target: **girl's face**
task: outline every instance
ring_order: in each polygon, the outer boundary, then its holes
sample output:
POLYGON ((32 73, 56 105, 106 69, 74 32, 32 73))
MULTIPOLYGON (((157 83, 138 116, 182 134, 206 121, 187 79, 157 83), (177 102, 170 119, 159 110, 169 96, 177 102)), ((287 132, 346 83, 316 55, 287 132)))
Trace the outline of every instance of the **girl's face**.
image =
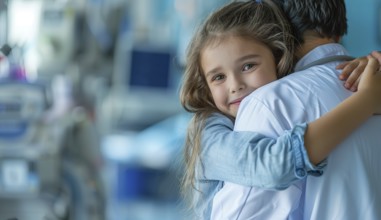
POLYGON ((222 40, 221 42, 206 47, 201 54, 201 66, 206 78, 207 83, 211 91, 215 104, 219 110, 226 114, 236 117, 239 105, 243 99, 256 89, 277 79, 276 74, 276 66, 274 57, 270 49, 263 44, 257 41, 235 36, 231 36, 222 40))

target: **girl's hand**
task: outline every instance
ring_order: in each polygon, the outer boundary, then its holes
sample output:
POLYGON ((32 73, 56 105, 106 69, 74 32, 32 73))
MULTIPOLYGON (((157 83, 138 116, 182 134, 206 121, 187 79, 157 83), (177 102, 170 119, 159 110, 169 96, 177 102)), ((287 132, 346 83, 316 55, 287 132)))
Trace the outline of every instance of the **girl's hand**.
MULTIPOLYGON (((340 64, 335 68, 340 70, 341 68, 342 72, 339 76, 340 80, 345 80, 344 87, 354 92, 356 91, 362 74, 368 62, 368 58, 366 57, 360 57, 350 61, 344 62, 340 64)), ((381 54, 379 54, 380 56, 380 62, 381 60, 381 54)))
POLYGON ((381 65, 381 52, 379 51, 373 51, 371 54, 373 57, 377 59, 380 65, 381 65))
POLYGON ((359 80, 358 89, 359 92, 367 92, 367 95, 373 99, 375 106, 375 114, 381 114, 381 76, 380 65, 377 59, 370 55, 366 58, 368 58, 368 63, 366 66, 364 71, 361 76, 361 79, 359 80))

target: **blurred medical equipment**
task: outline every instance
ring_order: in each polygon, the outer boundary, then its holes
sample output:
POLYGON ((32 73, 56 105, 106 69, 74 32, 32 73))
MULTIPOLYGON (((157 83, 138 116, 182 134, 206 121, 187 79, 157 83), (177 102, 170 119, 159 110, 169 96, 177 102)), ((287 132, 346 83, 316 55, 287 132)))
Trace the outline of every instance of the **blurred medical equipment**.
POLYGON ((41 6, 40 19, 38 23, 38 31, 36 39, 36 49, 39 59, 38 63, 40 69, 46 74, 50 72, 50 74, 57 72, 63 72, 66 66, 70 63, 76 48, 76 20, 75 5, 69 1, 44 1, 41 6))
MULTIPOLYGON (((61 172, 61 146, 62 130, 54 124, 46 124, 43 120, 43 114, 47 108, 48 104, 43 86, 21 81, 1 81, 0 86, 0 164, 1 185, 0 194, 2 204, 9 199, 13 201, 16 199, 22 200, 25 198, 37 198, 40 192, 46 193, 51 191, 56 192, 60 191, 62 181, 61 172)), ((16 213, 22 210, 12 213, 16 216, 9 216, 13 209, 3 204, 0 211, 2 218, 28 216, 27 213, 16 213)), ((31 218, 38 218, 35 213, 29 212, 31 218)), ((56 213, 58 216, 63 213, 56 213)))
POLYGON ((126 49, 122 44, 118 50, 118 55, 115 59, 114 83, 106 97, 103 101, 97 114, 99 117, 100 129, 106 133, 115 130, 132 130, 139 131, 155 123, 181 111, 181 109, 177 94, 178 80, 175 70, 173 59, 174 55, 170 49, 166 48, 135 46, 126 49), (106 114, 106 112, 113 112, 113 114, 106 114))
POLYGON ((62 218, 67 214, 68 203, 61 205, 59 210, 51 209, 43 210, 57 202, 61 203, 67 198, 61 197, 62 185, 61 167, 62 159, 61 157, 63 130, 61 126, 54 123, 47 123, 44 119, 44 113, 51 107, 48 88, 43 84, 28 81, 22 63, 16 56, 9 45, 2 45, 1 50, 3 56, 1 61, 7 68, 2 69, 0 84, 0 183, 1 218, 30 216, 32 218, 38 219, 44 217, 54 216, 62 218), (21 208, 15 204, 19 201, 23 201, 24 198, 39 208, 40 211, 34 212, 21 208), (49 202, 42 198, 48 195, 58 194, 54 199, 49 202))
POLYGON ((102 142, 102 151, 105 156, 107 163, 107 176, 109 180, 109 187, 108 189, 109 201, 108 207, 110 220, 127 219, 191 219, 186 217, 185 208, 181 202, 179 191, 179 182, 182 172, 182 147, 188 122, 190 118, 190 114, 184 113, 180 113, 165 119, 139 132, 133 133, 127 131, 106 135, 102 142))
POLYGON ((104 208, 103 187, 99 176, 94 174, 96 169, 101 169, 99 153, 94 156, 88 153, 90 143, 94 148, 98 145, 81 140, 81 133, 88 132, 86 138, 95 139, 96 135, 88 131, 90 126, 87 122, 84 112, 76 108, 71 108, 65 91, 66 87, 58 75, 51 77, 52 81, 30 80, 23 64, 23 52, 20 48, 3 45, 1 49, 1 65, 6 63, 7 68, 2 69, 0 80, 0 219, 7 219, 11 218, 37 220, 46 219, 85 220, 89 219, 104 220, 104 208), (81 152, 85 148, 86 152, 81 152))

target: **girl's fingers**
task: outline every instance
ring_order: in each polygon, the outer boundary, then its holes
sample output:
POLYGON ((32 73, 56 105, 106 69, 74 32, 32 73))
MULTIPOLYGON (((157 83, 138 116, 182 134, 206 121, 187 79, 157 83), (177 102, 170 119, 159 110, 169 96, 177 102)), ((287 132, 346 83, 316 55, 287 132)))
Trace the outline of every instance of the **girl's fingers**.
POLYGON ((372 51, 371 55, 376 59, 378 59, 376 60, 380 63, 378 64, 381 65, 381 52, 379 51, 372 51))
POLYGON ((347 61, 345 61, 336 66, 336 69, 344 69, 345 65, 346 66, 351 62, 347 61))
POLYGON ((336 69, 341 69, 342 71, 340 75, 339 74, 339 78, 342 80, 346 80, 349 77, 353 70, 357 67, 358 63, 357 64, 352 62, 342 62, 344 63, 340 63, 337 67, 336 65, 336 69))
POLYGON ((359 86, 361 85, 361 81, 363 81, 368 82, 366 81, 371 81, 372 76, 376 74, 379 67, 379 63, 378 62, 374 57, 370 56, 368 56, 368 65, 366 66, 361 78, 359 85, 359 86))
POLYGON ((345 82, 345 85, 344 83, 345 88, 352 90, 350 91, 357 90, 358 83, 361 76, 365 68, 365 66, 361 66, 361 67, 356 68, 348 77, 345 82), (356 88, 353 88, 354 87, 356 88))
POLYGON ((359 82, 360 84, 361 76, 359 76, 354 83, 352 83, 350 87, 347 89, 349 89, 353 92, 356 92, 358 88, 359 82))

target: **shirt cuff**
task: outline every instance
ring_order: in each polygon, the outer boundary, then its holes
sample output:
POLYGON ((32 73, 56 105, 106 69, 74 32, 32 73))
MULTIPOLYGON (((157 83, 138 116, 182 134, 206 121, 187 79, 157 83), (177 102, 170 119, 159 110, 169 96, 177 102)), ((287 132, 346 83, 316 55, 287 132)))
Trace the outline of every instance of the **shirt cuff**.
POLYGON ((290 132, 293 149, 294 156, 295 160, 295 173, 296 177, 301 179, 307 176, 308 175, 317 176, 321 176, 323 173, 323 169, 326 165, 327 164, 326 160, 324 160, 317 165, 313 165, 310 161, 305 147, 304 144, 304 135, 306 131, 307 127, 307 123, 303 123, 294 127, 290 132))

